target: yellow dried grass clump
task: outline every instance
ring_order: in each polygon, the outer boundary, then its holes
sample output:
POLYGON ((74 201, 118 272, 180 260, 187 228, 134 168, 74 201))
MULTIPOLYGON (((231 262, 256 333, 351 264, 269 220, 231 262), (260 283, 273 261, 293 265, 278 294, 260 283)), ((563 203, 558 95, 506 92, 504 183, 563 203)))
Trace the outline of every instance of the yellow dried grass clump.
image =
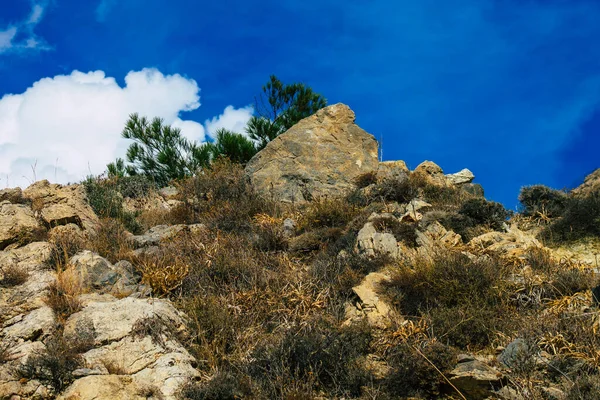
POLYGON ((150 286, 155 294, 162 295, 167 295, 182 285, 183 281, 190 271, 190 266, 179 258, 171 259, 164 256, 154 259, 145 259, 140 261, 137 266, 142 275, 142 282, 150 286))

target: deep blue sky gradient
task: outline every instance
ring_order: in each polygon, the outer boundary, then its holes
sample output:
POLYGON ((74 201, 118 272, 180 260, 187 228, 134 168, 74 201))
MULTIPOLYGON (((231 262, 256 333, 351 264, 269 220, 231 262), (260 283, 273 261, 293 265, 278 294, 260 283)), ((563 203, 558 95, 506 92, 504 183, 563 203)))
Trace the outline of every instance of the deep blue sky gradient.
MULTIPOLYGON (((275 74, 285 82, 302 81, 325 96, 330 103, 345 102, 356 112, 358 125, 382 140, 384 160, 403 159, 412 168, 427 159, 436 162, 448 173, 469 167, 486 190, 486 196, 514 209, 521 185, 540 183, 559 188, 578 185, 586 174, 600 167, 600 2, 596 0, 392 0, 248 1, 118 0, 50 0, 35 32, 51 50, 25 54, 0 54, 0 94, 21 93, 38 79, 77 71, 101 70, 121 81, 129 71, 153 66, 166 74, 178 73, 196 80, 201 88, 201 107, 184 117, 201 122, 221 113, 227 104, 239 107, 251 104, 270 74, 275 74)), ((25 18, 32 9, 28 0, 0 0, 0 29, 25 18)))

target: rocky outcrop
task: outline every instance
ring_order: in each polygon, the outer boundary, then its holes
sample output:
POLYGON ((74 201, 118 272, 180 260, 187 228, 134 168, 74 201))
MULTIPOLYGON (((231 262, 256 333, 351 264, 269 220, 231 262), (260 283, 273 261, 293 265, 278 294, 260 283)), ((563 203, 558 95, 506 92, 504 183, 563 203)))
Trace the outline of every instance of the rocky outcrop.
POLYGON ((302 120, 287 131, 273 140, 248 163, 246 171, 253 185, 260 193, 272 195, 277 199, 288 202, 304 202, 316 197, 342 195, 354 187, 353 183, 358 176, 367 173, 376 173, 379 167, 378 156, 378 146, 374 137, 356 125, 354 112, 347 105, 337 104, 320 110, 315 114, 302 120))
POLYGON ((382 292, 382 285, 390 279, 387 274, 376 272, 372 272, 365 277, 360 284, 351 288, 360 301, 354 306, 349 304, 346 308, 347 325, 358 318, 366 317, 368 323, 372 326, 382 329, 389 327, 393 321, 398 321, 402 318, 394 312, 393 307, 384 300, 380 293, 382 292))
POLYGON ((4 201, 7 201, 11 203, 16 204, 20 203, 23 201, 23 197, 21 188, 17 187, 18 188, 9 188, 1 190, 0 191, 0 203, 4 201))
POLYGON ((469 185, 475 178, 474 174, 469 169, 463 169, 456 173, 445 175, 441 167, 430 161, 424 161, 415 168, 414 173, 423 177, 432 184, 440 186, 466 186, 467 190, 471 189, 469 185))
POLYGON ((505 257, 522 257, 530 247, 542 247, 542 244, 533 236, 517 228, 516 225, 512 225, 506 232, 489 232, 471 239, 468 245, 479 251, 484 250, 496 252, 505 257))
POLYGON ((71 185, 65 186, 57 184, 50 184, 46 179, 35 183, 28 187, 23 193, 23 197, 32 203, 32 208, 39 213, 40 217, 47 226, 51 227, 73 223, 87 230, 94 230, 98 222, 98 218, 88 203, 84 185, 71 185))
POLYGON ((4 249, 11 244, 30 240, 37 235, 41 228, 33 212, 28 206, 19 204, 13 204, 7 201, 0 202, 0 250, 4 249))
POLYGON ((582 184, 570 192, 576 196, 584 196, 590 193, 600 190, 600 168, 599 168, 587 176, 582 184))

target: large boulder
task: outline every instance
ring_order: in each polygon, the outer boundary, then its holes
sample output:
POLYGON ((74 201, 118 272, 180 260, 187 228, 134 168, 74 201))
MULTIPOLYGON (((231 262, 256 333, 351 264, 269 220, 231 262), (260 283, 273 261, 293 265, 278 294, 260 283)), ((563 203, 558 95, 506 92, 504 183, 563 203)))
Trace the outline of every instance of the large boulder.
POLYGON ((24 241, 30 241, 40 231, 40 227, 36 218, 32 210, 28 206, 17 204, 13 204, 8 201, 0 202, 0 250, 4 249, 8 246, 14 243, 18 243, 24 241))
POLYGON ((342 195, 354 187, 353 182, 358 176, 367 173, 376 173, 379 167, 377 142, 374 137, 355 124, 355 113, 345 104, 336 104, 319 110, 316 114, 302 120, 287 131, 273 140, 248 163, 246 171, 254 186, 260 193, 272 195, 279 200, 287 202, 303 202, 319 196, 337 196, 342 195))
POLYGON ((87 230, 94 230, 98 223, 98 218, 90 206, 87 200, 87 196, 83 185, 71 185, 65 186, 57 184, 51 184, 46 180, 35 182, 22 193, 24 198, 31 201, 33 209, 37 211, 45 224, 49 227, 73 223, 87 230))

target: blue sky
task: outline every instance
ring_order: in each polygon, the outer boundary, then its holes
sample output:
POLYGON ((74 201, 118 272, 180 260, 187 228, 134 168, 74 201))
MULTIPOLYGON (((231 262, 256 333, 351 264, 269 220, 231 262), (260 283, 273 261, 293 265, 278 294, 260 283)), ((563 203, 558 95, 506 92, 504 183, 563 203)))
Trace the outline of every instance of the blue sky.
POLYGON ((593 0, 457 0, 387 1, 345 0, 297 1, 285 0, 245 1, 111 0, 0 0, 0 186, 26 178, 43 177, 74 180, 89 171, 99 173, 112 156, 122 153, 127 145, 119 139, 121 125, 128 112, 154 113, 179 126, 190 138, 203 139, 219 124, 236 128, 249 116, 254 97, 272 73, 286 82, 303 81, 328 99, 329 103, 345 102, 356 112, 358 125, 382 140, 384 160, 403 159, 412 169, 425 159, 437 162, 448 174, 469 167, 486 190, 486 196, 514 209, 521 185, 541 183, 558 188, 575 186, 591 171, 600 167, 600 45, 600 2, 593 0))

